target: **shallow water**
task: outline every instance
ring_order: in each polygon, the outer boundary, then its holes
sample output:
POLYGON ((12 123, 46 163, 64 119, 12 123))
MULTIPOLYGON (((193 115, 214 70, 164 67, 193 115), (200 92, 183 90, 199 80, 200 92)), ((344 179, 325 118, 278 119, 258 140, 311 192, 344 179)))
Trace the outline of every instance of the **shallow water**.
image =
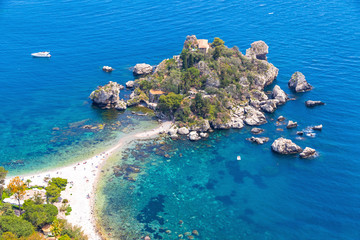
MULTIPOLYGON (((0 109, 0 162, 14 173, 26 172, 63 164, 71 159, 80 158, 114 141, 120 130, 131 123, 134 128, 138 123, 127 118, 128 112, 100 111, 91 107, 87 98, 92 90, 110 80, 123 83, 133 78, 130 67, 142 61, 153 65, 180 52, 186 35, 195 34, 200 38, 222 37, 228 46, 237 45, 242 52, 255 40, 264 40, 269 46, 268 60, 281 70, 276 83, 296 99, 279 108, 274 115, 268 115, 269 122, 263 135, 271 138, 270 142, 261 146, 251 144, 243 140, 251 135, 248 129, 214 132, 209 140, 193 143, 182 141, 168 143, 171 159, 152 154, 151 148, 139 152, 149 156, 126 159, 119 156, 109 163, 106 181, 113 179, 100 192, 104 194, 100 213, 104 218, 103 224, 114 236, 125 235, 124 239, 147 234, 173 240, 176 234, 197 229, 203 239, 359 239, 360 201, 359 189, 360 185, 359 147, 360 125, 358 118, 359 107, 360 47, 359 43, 360 5, 357 1, 278 1, 164 1, 62 1, 37 0, 29 2, 17 1, 0 1, 0 94, 2 101, 0 109), (314 147, 321 154, 317 159, 309 161, 275 155, 270 150, 270 143, 279 136, 289 137, 303 147, 314 147), (271 119, 281 115, 298 122, 301 129, 322 123, 325 128, 313 138, 296 139, 295 130, 277 131, 271 119), (291 94, 287 88, 287 82, 294 71, 302 71, 315 90, 302 94, 291 94), (112 165, 120 165, 128 161, 141 166, 141 173, 135 182, 111 175, 112 165), (107 128, 93 133, 76 128, 72 130, 68 124, 89 119, 85 124, 115 123, 118 119, 124 121, 120 129, 107 128), (32 59, 29 53, 51 49, 52 59, 32 59), (327 105, 311 109, 304 107, 304 100, 323 100, 327 105), (100 70, 104 64, 116 69, 108 75, 100 70), (180 219, 184 222, 182 228, 177 224, 180 219), (170 235, 159 230, 172 230, 170 235), (60 131, 53 131, 53 127, 59 127, 60 131), (150 202, 154 207, 145 208, 150 202), (243 158, 236 162, 238 154, 243 158)), ((121 96, 128 95, 130 91, 124 91, 121 96)))

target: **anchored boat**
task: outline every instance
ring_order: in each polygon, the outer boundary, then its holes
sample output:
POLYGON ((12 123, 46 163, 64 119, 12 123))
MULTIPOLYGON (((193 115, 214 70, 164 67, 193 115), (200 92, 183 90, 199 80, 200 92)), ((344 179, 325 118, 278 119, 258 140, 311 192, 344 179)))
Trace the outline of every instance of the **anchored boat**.
POLYGON ((30 54, 34 57, 41 57, 50 58, 51 57, 50 52, 39 52, 35 53, 30 54))

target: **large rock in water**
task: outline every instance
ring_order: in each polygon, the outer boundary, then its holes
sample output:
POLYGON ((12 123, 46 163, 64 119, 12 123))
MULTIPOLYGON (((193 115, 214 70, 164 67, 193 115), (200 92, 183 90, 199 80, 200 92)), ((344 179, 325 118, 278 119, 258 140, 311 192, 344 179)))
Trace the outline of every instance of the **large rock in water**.
POLYGON ((272 92, 272 98, 277 99, 279 102, 279 104, 284 104, 289 99, 287 94, 279 87, 281 86, 275 85, 272 92))
POLYGON ((109 109, 114 108, 120 110, 125 110, 126 108, 126 103, 122 100, 119 99, 120 87, 121 85, 115 82, 110 81, 109 83, 103 86, 100 86, 94 91, 90 94, 90 98, 93 102, 93 104, 103 109, 109 109))
POLYGON ((261 112, 250 106, 246 106, 244 110, 245 110, 245 117, 244 121, 246 124, 251 126, 264 124, 267 123, 265 115, 261 112))
POLYGON ((323 105, 325 105, 325 103, 321 101, 319 101, 307 100, 305 103, 306 106, 309 107, 313 107, 323 105))
POLYGON ((246 52, 246 56, 250 57, 254 57, 260 60, 267 60, 266 54, 267 56, 268 52, 268 46, 265 42, 260 40, 261 41, 256 41, 251 44, 251 48, 247 49, 246 52))
POLYGON ((189 139, 192 141, 196 141, 201 139, 201 138, 196 131, 191 131, 189 135, 189 139))
POLYGON ((300 72, 295 72, 292 76, 288 83, 289 88, 296 92, 303 92, 308 91, 312 89, 312 87, 306 80, 304 75, 300 72))
POLYGON ((136 75, 143 75, 152 73, 153 69, 153 67, 151 65, 143 63, 139 64, 136 64, 134 67, 133 74, 136 75))
POLYGON ((272 144, 271 147, 273 151, 282 154, 294 154, 298 153, 302 151, 301 147, 292 142, 291 140, 287 139, 281 137, 281 138, 276 139, 272 144))
POLYGON ((300 153, 300 157, 303 158, 308 158, 315 157, 316 155, 316 150, 308 147, 307 147, 300 153))

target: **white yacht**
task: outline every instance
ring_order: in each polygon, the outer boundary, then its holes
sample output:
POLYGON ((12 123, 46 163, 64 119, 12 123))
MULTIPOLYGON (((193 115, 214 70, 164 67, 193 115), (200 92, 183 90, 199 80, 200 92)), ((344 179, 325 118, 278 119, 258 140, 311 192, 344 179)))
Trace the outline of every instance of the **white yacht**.
POLYGON ((30 54, 34 57, 47 57, 47 58, 51 57, 50 52, 39 52, 35 53, 30 54))

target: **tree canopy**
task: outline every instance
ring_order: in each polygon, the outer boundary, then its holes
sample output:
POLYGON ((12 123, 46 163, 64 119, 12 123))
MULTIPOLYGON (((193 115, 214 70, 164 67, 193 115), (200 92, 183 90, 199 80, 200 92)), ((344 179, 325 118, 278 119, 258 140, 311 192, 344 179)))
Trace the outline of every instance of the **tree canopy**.
POLYGON ((21 210, 20 206, 20 200, 22 200, 26 192, 26 185, 18 176, 12 179, 11 180, 8 186, 8 187, 12 193, 13 193, 15 198, 18 202, 19 206, 20 211, 21 210))
POLYGON ((2 232, 10 232, 17 236, 18 237, 27 237, 31 235, 34 231, 34 229, 31 223, 19 217, 15 216, 0 216, 0 228, 2 232))
POLYGON ((158 108, 163 112, 170 114, 174 113, 179 107, 183 98, 184 97, 180 94, 179 94, 172 93, 172 92, 167 95, 164 95, 160 96, 159 101, 158 108))
POLYGON ((53 222, 58 213, 58 210, 56 206, 49 204, 36 204, 34 201, 30 200, 26 200, 23 205, 25 212, 22 217, 33 224, 33 226, 40 228, 47 224, 49 224, 53 222))

